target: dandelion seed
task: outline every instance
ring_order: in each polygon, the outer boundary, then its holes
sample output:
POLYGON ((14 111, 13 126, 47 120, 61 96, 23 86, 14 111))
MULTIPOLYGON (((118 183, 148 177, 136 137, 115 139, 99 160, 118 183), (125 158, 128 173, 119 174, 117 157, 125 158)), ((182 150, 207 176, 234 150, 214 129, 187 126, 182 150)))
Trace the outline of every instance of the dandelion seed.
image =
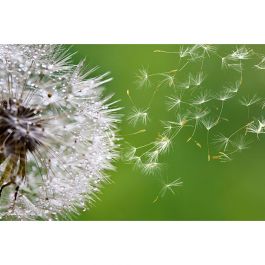
POLYGON ((177 86, 179 89, 189 90, 187 89, 191 88, 191 81, 189 80, 187 81, 178 83, 177 86))
POLYGON ((247 132, 256 134, 258 139, 258 135, 261 134, 265 133, 265 120, 259 120, 255 123, 250 123, 247 127, 247 132))
POLYGON ((218 144, 220 149, 223 149, 225 151, 230 143, 231 143, 230 137, 227 137, 221 133, 220 133, 214 137, 213 142, 214 144, 218 144))
POLYGON ((239 136, 236 140, 235 139, 232 143, 232 144, 236 149, 236 151, 242 151, 248 148, 249 147, 249 143, 244 135, 239 136))
POLYGON ((152 161, 152 162, 143 163, 141 168, 144 174, 151 175, 155 174, 156 173, 160 170, 162 165, 161 164, 161 163, 156 162, 152 161))
POLYGON ((82 62, 76 67, 70 64, 71 55, 60 46, 48 45, 0 45, 0 88, 1 92, 0 111, 0 123, 1 127, 0 138, 0 175, 0 217, 4 218, 25 220, 32 219, 56 219, 60 216, 66 218, 71 212, 78 213, 78 208, 85 207, 86 202, 94 198, 101 184, 106 178, 102 171, 113 168, 111 164, 113 158, 117 156, 115 149, 116 148, 115 123, 119 120, 119 116, 114 114, 109 98, 101 99, 100 86, 111 79, 105 79, 106 74, 99 77, 89 77, 94 70, 86 71, 82 62))
POLYGON ((201 93, 195 97, 192 101, 191 104, 197 105, 201 105, 208 102, 212 100, 212 96, 210 95, 209 91, 201 91, 203 92, 199 92, 201 93))
POLYGON ((216 120, 211 117, 207 117, 203 119, 202 119, 201 123, 203 124, 206 129, 207 130, 209 131, 210 130, 215 126, 217 125, 216 120))
POLYGON ((216 47, 212 45, 206 44, 201 44, 203 45, 199 45, 208 56, 209 58, 210 56, 211 53, 215 53, 216 51, 216 47))
POLYGON ((137 149, 136 147, 129 145, 128 145, 124 152, 124 156, 125 160, 129 161, 134 160, 137 149))
POLYGON ((237 72, 242 73, 243 70, 242 65, 241 63, 237 63, 235 64, 227 64, 227 67, 236 71, 237 72))
POLYGON ((240 104, 244 106, 249 107, 254 104, 260 101, 261 99, 257 96, 256 95, 252 96, 242 97, 243 98, 239 100, 240 104))
POLYGON ((235 94, 230 91, 232 90, 226 89, 218 93, 215 97, 216 99, 221 101, 225 101, 233 97, 234 97, 235 94))
POLYGON ((157 162, 159 157, 160 151, 158 150, 153 150, 155 151, 150 151, 146 153, 148 163, 150 163, 157 162))
POLYGON ((255 65, 255 67, 261 70, 264 70, 265 68, 265 57, 263 57, 259 63, 255 65))
POLYGON ((195 86, 200 86, 205 79, 206 78, 204 74, 202 73, 204 72, 201 72, 195 75, 196 76, 190 75, 191 84, 195 86))
POLYGON ((209 110, 200 108, 195 108, 194 110, 190 111, 190 116, 191 118, 196 120, 198 121, 205 117, 206 116, 210 113, 209 110))
POLYGON ((193 113, 192 111, 190 115, 192 119, 195 119, 195 125, 193 131, 191 135, 187 140, 188 143, 193 137, 194 136, 198 126, 198 122, 204 117, 207 115, 208 115, 209 111, 205 109, 196 108, 193 113))
POLYGON ((154 202, 154 203, 158 201, 159 197, 162 198, 168 193, 166 192, 171 192, 174 196, 175 194, 175 193, 174 189, 182 186, 183 184, 183 182, 181 178, 179 178, 171 182, 167 183, 163 183, 163 187, 162 188, 153 202, 154 202))
POLYGON ((135 168, 139 168, 142 169, 143 165, 142 159, 141 156, 135 156, 137 155, 133 156, 131 160, 134 164, 135 168))
POLYGON ((214 121, 211 117, 207 117, 201 121, 205 128, 206 128, 207 132, 206 140, 207 142, 208 157, 208 161, 210 161, 211 157, 210 153, 209 138, 209 133, 212 128, 217 125, 217 123, 215 119, 214 121))
POLYGON ((227 68, 228 66, 228 61, 227 57, 223 57, 222 56, 221 61, 222 68, 227 68))
POLYGON ((128 116, 128 121, 134 126, 136 126, 137 123, 141 123, 145 125, 149 119, 148 113, 148 109, 139 109, 135 107, 132 109, 132 113, 128 116))
POLYGON ((230 155, 223 152, 219 152, 219 156, 218 157, 219 161, 224 162, 229 162, 233 159, 229 156, 230 155))
POLYGON ((225 91, 231 92, 232 93, 236 93, 238 92, 241 85, 241 81, 236 81, 235 83, 231 84, 228 85, 224 87, 225 91))
POLYGON ((179 96, 175 96, 173 97, 167 97, 168 99, 167 103, 168 107, 168 110, 171 110, 175 108, 178 109, 180 106, 182 102, 181 98, 179 96))
POLYGON ((253 51, 244 47, 239 47, 241 48, 238 48, 233 52, 232 53, 229 57, 234 60, 246 60, 251 59, 251 54, 252 56, 253 51))
POLYGON ((170 87, 175 87, 175 76, 173 75, 168 74, 164 73, 163 74, 159 74, 164 77, 161 81, 160 80, 159 86, 161 86, 165 84, 169 86, 170 87))
POLYGON ((171 133, 173 129, 177 126, 176 122, 168 121, 163 121, 162 123, 164 127, 164 131, 163 135, 167 135, 171 133))
POLYGON ((187 47, 185 49, 182 45, 179 50, 179 54, 180 58, 185 58, 183 57, 191 56, 192 52, 191 53, 191 48, 187 47))
POLYGON ((142 69, 139 70, 136 76, 137 79, 136 82, 140 88, 141 88, 145 86, 147 87, 150 86, 151 82, 150 84, 150 79, 149 79, 150 77, 148 72, 147 69, 142 68, 142 69))
POLYGON ((157 150, 161 153, 163 153, 167 151, 168 151, 169 148, 171 144, 171 139, 165 135, 164 136, 160 136, 155 142, 154 145, 157 150))
POLYGON ((176 122, 177 126, 181 128, 185 126, 187 123, 188 122, 187 115, 183 114, 179 114, 181 113, 177 114, 176 118, 176 122))

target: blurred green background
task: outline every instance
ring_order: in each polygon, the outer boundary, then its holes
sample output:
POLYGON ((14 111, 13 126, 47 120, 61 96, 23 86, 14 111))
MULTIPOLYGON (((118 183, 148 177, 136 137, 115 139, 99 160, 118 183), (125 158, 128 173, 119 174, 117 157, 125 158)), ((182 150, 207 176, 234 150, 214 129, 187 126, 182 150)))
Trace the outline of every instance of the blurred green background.
MULTIPOLYGON (((168 154, 163 156, 165 166, 160 175, 150 176, 145 175, 123 161, 116 162, 117 171, 111 173, 112 183, 104 185, 99 196, 99 200, 95 201, 94 206, 77 217, 73 217, 74 220, 265 220, 265 138, 253 143, 251 148, 237 155, 234 160, 228 163, 208 162, 205 148, 199 149, 196 145, 185 143, 191 131, 179 135, 174 142, 174 146, 168 154), (162 181, 166 179, 171 180, 181 177, 184 183, 182 187, 175 189, 176 194, 167 193, 164 197, 153 203, 162 187, 162 181)), ((121 113, 128 114, 132 106, 125 91, 129 89, 134 100, 139 107, 144 106, 151 96, 151 90, 140 90, 136 88, 135 77, 138 69, 144 66, 151 72, 159 72, 171 70, 176 66, 176 56, 169 54, 163 54, 153 53, 155 49, 177 51, 180 45, 73 45, 71 51, 77 51, 74 57, 75 63, 86 57, 89 66, 99 66, 98 74, 110 71, 114 80, 106 85, 106 93, 115 93, 115 99, 121 99, 119 105, 123 107, 121 113)), ((147 128, 147 133, 131 136, 125 135, 135 131, 126 120, 121 123, 121 133, 127 141, 137 144, 144 144, 155 138, 161 128, 160 119, 172 119, 172 115, 165 110, 165 95, 169 95, 170 91, 165 90, 154 102, 154 110, 151 117, 152 123, 147 128)), ((252 70, 245 74, 242 93, 256 94, 265 97, 265 72, 252 70)), ((238 128, 246 116, 246 110, 239 106, 227 105, 226 113, 233 116, 232 126, 238 128)), ((217 89, 219 85, 226 76, 217 66, 208 65, 208 70, 212 76, 211 85, 217 89)), ((217 45, 219 53, 225 53, 232 50, 232 45, 217 45)), ((265 54, 265 45, 248 45, 257 51, 265 54)), ((222 129, 226 130, 228 126, 225 122, 222 129)), ((205 131, 200 137, 204 140, 205 131)), ((184 70, 183 75, 187 74, 184 70)))

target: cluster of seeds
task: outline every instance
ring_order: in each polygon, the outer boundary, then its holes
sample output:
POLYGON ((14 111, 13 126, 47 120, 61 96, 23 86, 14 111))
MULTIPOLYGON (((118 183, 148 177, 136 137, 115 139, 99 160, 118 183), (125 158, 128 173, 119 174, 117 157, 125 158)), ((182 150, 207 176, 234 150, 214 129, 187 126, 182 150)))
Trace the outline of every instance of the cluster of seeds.
POLYGON ((155 50, 154 52, 169 56, 174 56, 176 64, 174 68, 163 72, 151 73, 145 68, 141 68, 137 74, 136 86, 141 93, 151 93, 150 101, 146 105, 139 107, 135 100, 137 90, 127 92, 132 105, 132 109, 126 118, 133 128, 142 128, 135 133, 148 133, 148 128, 151 124, 158 123, 163 125, 162 131, 157 132, 157 138, 140 146, 135 146, 128 142, 124 156, 126 160, 132 163, 146 174, 157 174, 161 169, 160 157, 172 147, 176 138, 183 129, 188 130, 190 135, 185 141, 189 144, 194 144, 204 152, 207 161, 220 161, 224 162, 231 161, 236 153, 248 148, 249 144, 255 140, 254 133, 257 137, 265 131, 265 121, 262 117, 264 102, 263 98, 257 95, 252 91, 250 95, 245 93, 248 89, 245 74, 251 72, 258 74, 265 69, 265 57, 252 49, 247 47, 232 47, 224 54, 219 53, 217 45, 185 45, 174 51, 155 50), (237 120, 234 127, 233 115, 226 112, 226 106, 230 110, 232 105, 244 113, 242 120, 237 120), (154 114, 158 107, 160 112, 165 111, 172 114, 172 120, 158 120, 154 114), (228 124, 230 131, 222 132, 223 124, 228 124), (216 82, 216 76, 221 76, 216 82), (203 133, 205 138, 200 138, 203 133))

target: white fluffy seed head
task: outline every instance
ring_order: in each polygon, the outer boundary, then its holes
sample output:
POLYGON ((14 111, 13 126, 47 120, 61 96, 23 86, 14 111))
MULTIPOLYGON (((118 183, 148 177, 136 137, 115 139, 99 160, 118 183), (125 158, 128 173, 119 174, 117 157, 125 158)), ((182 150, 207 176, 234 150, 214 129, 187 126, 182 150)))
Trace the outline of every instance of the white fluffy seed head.
POLYGON ((94 69, 86 71, 83 66, 83 62, 76 66, 70 63, 71 56, 62 46, 50 45, 0 45, 0 80, 1 102, 3 110, 8 116, 9 132, 3 126, 3 122, 7 120, 6 116, 0 115, 0 139, 4 132, 18 141, 0 141, 1 147, 0 183, 3 188, 0 200, 0 218, 21 219, 57 219, 58 217, 67 218, 73 213, 78 213, 80 208, 86 207, 87 203, 93 200, 102 183, 107 179, 104 171, 113 169, 112 162, 117 155, 116 148, 116 124, 119 120, 119 116, 115 112, 109 97, 103 99, 101 86, 109 80, 104 75, 97 77, 89 77, 94 69), (22 119, 17 123, 18 110, 21 106, 32 111, 31 116, 27 118, 24 110, 22 119), (33 150, 26 149, 27 139, 39 141, 33 150), (24 144, 22 136, 24 132, 28 137, 24 144), (21 147, 17 148, 17 142, 22 139, 21 147), (5 107, 5 101, 9 102, 10 98, 12 102, 5 107), (18 191, 14 200, 15 189, 19 187, 18 191), (14 151, 10 152, 10 146, 14 146, 14 151), (25 158, 21 159, 22 154, 25 154, 25 158), (24 167, 25 174, 21 173, 24 167))

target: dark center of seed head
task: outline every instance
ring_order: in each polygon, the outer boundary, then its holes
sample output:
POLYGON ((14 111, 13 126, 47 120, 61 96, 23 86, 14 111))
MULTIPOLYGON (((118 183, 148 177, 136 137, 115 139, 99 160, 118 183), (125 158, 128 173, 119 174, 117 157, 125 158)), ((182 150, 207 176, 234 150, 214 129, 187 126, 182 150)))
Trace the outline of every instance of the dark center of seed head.
POLYGON ((13 99, 9 99, 0 101, 0 151, 4 157, 8 157, 10 155, 18 155, 22 153, 33 152, 37 147, 40 143, 41 132, 43 131, 42 122, 38 116, 39 112, 37 109, 23 106, 18 100, 13 99))

